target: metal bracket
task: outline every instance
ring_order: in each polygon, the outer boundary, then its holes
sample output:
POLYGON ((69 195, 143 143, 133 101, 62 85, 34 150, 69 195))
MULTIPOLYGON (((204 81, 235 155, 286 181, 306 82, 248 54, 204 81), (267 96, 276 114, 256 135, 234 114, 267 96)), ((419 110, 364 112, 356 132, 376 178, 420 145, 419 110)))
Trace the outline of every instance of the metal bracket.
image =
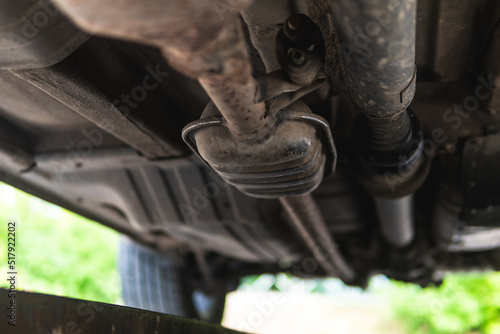
MULTIPOLYGON (((315 114, 296 111, 281 111, 276 116, 278 119, 277 126, 280 122, 287 121, 297 121, 309 123, 319 130, 323 137, 323 143, 325 148, 326 164, 324 178, 328 177, 334 174, 336 166, 337 156, 337 152, 334 143, 333 137, 328 122, 322 117, 315 114)), ((189 147, 207 166, 211 167, 207 161, 200 155, 193 135, 198 131, 205 128, 220 126, 227 127, 223 117, 221 116, 215 116, 194 121, 188 124, 182 131, 182 138, 189 147)))

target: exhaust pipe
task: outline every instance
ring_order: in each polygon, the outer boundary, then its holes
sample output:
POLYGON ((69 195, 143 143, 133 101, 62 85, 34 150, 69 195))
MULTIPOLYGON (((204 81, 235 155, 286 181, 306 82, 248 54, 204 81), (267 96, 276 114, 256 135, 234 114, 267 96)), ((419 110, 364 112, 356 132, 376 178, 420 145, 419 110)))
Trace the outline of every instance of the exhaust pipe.
POLYGON ((386 241, 395 247, 403 247, 408 245, 414 237, 414 225, 412 207, 412 195, 425 180, 426 174, 422 161, 423 135, 417 118, 408 108, 415 94, 416 70, 415 62, 416 0, 334 0, 335 18, 344 58, 350 97, 354 105, 360 113, 354 123, 352 130, 352 141, 357 160, 359 179, 368 193, 373 196, 382 234, 386 241))

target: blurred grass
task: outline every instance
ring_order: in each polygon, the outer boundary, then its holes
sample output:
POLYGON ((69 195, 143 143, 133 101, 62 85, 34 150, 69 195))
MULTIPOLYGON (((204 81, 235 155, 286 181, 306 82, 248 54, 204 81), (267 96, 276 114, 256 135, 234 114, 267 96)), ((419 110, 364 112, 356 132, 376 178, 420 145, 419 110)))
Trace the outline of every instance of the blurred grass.
POLYGON ((384 293, 389 297, 395 317, 404 325, 409 333, 423 334, 460 333, 473 333, 500 334, 500 272, 495 273, 483 273, 449 274, 439 287, 434 286, 423 288, 413 285, 394 281, 384 293))
MULTIPOLYGON (((0 267, 5 274, 7 270, 7 222, 15 219, 18 223, 16 231, 16 263, 18 274, 17 289, 112 303, 121 303, 120 282, 116 267, 119 235, 115 231, 6 185, 0 182, 0 267)), ((7 287, 7 281, 0 280, 0 287, 7 287)))
POLYGON ((271 275, 267 274, 247 277, 242 280, 239 289, 249 291, 269 291, 317 293, 329 296, 334 299, 357 300, 364 298, 382 299, 389 308, 390 317, 386 320, 396 323, 408 333, 415 334, 500 334, 500 272, 488 272, 482 273, 471 273, 448 274, 443 283, 439 287, 433 286, 422 288, 414 284, 409 284, 387 279, 385 276, 376 276, 371 279, 367 291, 363 291, 359 288, 348 287, 338 279, 317 279, 305 281, 286 274, 271 275))

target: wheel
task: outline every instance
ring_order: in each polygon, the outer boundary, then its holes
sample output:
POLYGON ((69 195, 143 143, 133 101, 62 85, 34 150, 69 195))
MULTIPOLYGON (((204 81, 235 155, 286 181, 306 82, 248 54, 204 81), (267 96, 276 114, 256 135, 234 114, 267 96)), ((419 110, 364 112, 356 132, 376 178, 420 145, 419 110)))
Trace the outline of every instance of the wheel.
POLYGON ((187 277, 183 264, 182 258, 174 251, 161 254, 140 245, 128 238, 123 237, 120 241, 119 260, 119 269, 121 280, 123 301, 127 306, 184 317, 193 318, 212 323, 220 323, 224 311, 227 282, 218 282, 213 292, 209 294, 203 292, 193 287, 192 280, 187 277))

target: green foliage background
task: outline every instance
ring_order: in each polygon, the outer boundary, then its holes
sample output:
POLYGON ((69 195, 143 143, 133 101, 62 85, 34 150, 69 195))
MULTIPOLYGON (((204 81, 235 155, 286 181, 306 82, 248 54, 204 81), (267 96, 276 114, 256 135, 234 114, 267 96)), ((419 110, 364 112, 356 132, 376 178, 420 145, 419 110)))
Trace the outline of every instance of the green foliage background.
POLYGON ((440 287, 428 287, 424 289, 417 286, 394 281, 385 293, 390 298, 395 317, 406 326, 409 333, 429 334, 448 333, 475 333, 500 334, 500 273, 474 273, 470 274, 462 274, 448 275, 440 287))
MULTIPOLYGON (((7 272, 7 222, 15 219, 18 223, 16 234, 16 262, 18 274, 18 289, 111 303, 121 303, 120 283, 115 263, 117 258, 118 234, 110 229, 8 186, 0 183, 0 267, 3 273, 7 272)), ((0 287, 7 287, 7 283, 3 278, 0 282, 0 287)))
MULTIPOLYGON (((119 276, 116 267, 119 234, 103 226, 0 183, 0 268, 7 273, 7 221, 12 220, 18 221, 16 236, 16 261, 19 279, 18 289, 111 303, 121 304, 119 276)), ((395 319, 405 327, 408 333, 423 334, 440 334, 471 333, 500 334, 500 273, 477 274, 449 274, 441 287, 430 287, 423 289, 415 285, 392 281, 382 287, 370 286, 369 291, 387 299, 395 319)), ((255 290, 276 290, 278 285, 280 290, 298 283, 299 279, 281 274, 275 277, 271 275, 263 275, 244 279, 241 286, 244 290, 249 287, 255 290)), ((338 288, 340 281, 331 279, 306 281, 302 284, 307 291, 315 293, 325 293, 332 290, 332 286, 338 288)), ((0 279, 0 287, 7 287, 7 282, 0 279)))

